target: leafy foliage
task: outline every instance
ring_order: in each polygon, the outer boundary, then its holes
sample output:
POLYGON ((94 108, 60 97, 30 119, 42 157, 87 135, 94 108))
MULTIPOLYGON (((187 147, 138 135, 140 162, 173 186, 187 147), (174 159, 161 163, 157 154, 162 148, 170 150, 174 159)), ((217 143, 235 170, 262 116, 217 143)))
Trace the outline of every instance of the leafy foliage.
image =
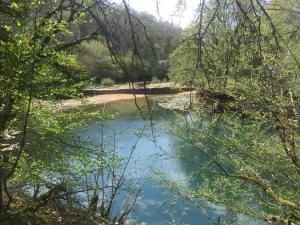
POLYGON ((190 124, 188 141, 207 158, 207 162, 196 160, 200 171, 206 171, 201 176, 201 181, 194 190, 194 195, 203 197, 224 205, 232 212, 246 214, 272 222, 283 224, 295 224, 299 223, 299 179, 299 105, 299 82, 297 78, 299 71, 299 54, 295 51, 299 46, 299 35, 296 31, 300 20, 299 15, 294 9, 300 6, 294 0, 285 5, 283 1, 276 0, 265 4, 260 1, 221 1, 203 2, 199 9, 199 21, 194 26, 189 28, 182 45, 174 51, 171 57, 170 77, 175 81, 194 86, 199 90, 198 101, 191 102, 200 112, 207 111, 213 113, 219 112, 223 114, 211 116, 214 121, 204 126, 195 122, 190 124), (294 21, 288 21, 292 16, 294 21))
POLYGON ((117 65, 113 63, 109 50, 107 48, 102 42, 93 40, 94 41, 87 42, 82 44, 75 53, 78 55, 78 59, 82 64, 85 68, 90 76, 94 78, 96 83, 100 83, 102 79, 108 77, 115 80, 122 80, 122 74, 121 70, 117 65))
POLYGON ((111 78, 103 78, 101 81, 101 85, 104 86, 111 86, 115 83, 114 82, 111 78))
MULTIPOLYGON (((112 118, 111 114, 87 112, 80 110, 63 111, 55 107, 54 100, 81 96, 79 91, 90 82, 83 65, 89 60, 82 57, 82 66, 71 50, 75 46, 94 39, 101 34, 110 49, 110 53, 100 42, 93 41, 82 45, 90 55, 95 54, 95 60, 104 59, 103 66, 108 66, 107 70, 112 74, 118 73, 119 69, 109 58, 111 54, 118 58, 109 33, 103 33, 109 24, 102 22, 104 16, 110 9, 100 10, 103 5, 97 1, 51 1, 33 1, 0 1, 0 68, 0 141, 1 145, 0 164, 0 213, 7 213, 12 205, 13 200, 24 194, 28 202, 35 201, 22 209, 26 211, 37 211, 48 204, 52 206, 63 206, 80 211, 107 223, 106 218, 111 218, 115 200, 120 188, 123 184, 123 170, 120 177, 115 170, 121 161, 110 148, 104 148, 104 138, 102 146, 90 146, 88 140, 83 140, 72 133, 76 127, 85 125, 91 120, 112 118), (91 22, 84 19, 87 13, 97 22, 97 29, 84 35, 77 35, 72 28, 83 26, 91 22), (86 193, 87 197, 84 204, 80 204, 78 193, 86 193), (97 175, 96 182, 87 182, 87 176, 97 175), (109 187, 109 194, 99 200, 99 192, 104 194, 109 187), (99 177, 113 182, 108 187, 99 177), (103 58, 96 54, 98 49, 104 54, 103 58), (95 9, 99 10, 103 16, 95 15, 95 9)), ((123 223, 131 208, 131 203, 126 205, 126 209, 119 213, 115 220, 123 223)), ((98 70, 94 64, 93 70, 98 70)))

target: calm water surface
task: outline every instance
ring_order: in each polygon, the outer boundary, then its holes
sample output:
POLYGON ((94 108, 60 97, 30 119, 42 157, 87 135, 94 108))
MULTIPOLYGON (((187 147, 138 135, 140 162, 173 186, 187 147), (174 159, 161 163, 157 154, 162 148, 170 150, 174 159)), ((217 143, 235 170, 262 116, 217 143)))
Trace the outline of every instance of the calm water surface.
MULTIPOLYGON (((224 207, 216 205, 205 200, 197 201, 198 207, 186 200, 176 197, 166 186, 161 184, 158 179, 153 179, 153 174, 160 172, 164 174, 164 178, 170 181, 176 181, 187 186, 191 185, 189 181, 193 166, 189 165, 181 160, 171 157, 176 155, 176 147, 179 140, 174 136, 169 134, 170 123, 172 125, 177 124, 177 118, 174 112, 161 108, 156 103, 151 103, 153 127, 148 126, 139 140, 135 149, 127 171, 130 175, 130 179, 140 179, 143 184, 141 194, 130 217, 132 224, 162 225, 173 224, 208 225, 217 224, 219 220, 229 216, 224 207)), ((132 147, 137 141, 137 136, 145 125, 145 121, 140 114, 132 101, 123 101, 106 105, 105 110, 112 112, 117 112, 118 116, 114 119, 106 121, 94 121, 85 128, 79 131, 81 136, 87 138, 95 144, 99 144, 100 138, 99 132, 104 125, 105 137, 111 145, 114 141, 114 133, 116 134, 115 143, 120 156, 128 157, 131 151, 132 147)), ((256 225, 260 223, 242 217, 240 218, 235 218, 235 223, 242 225, 256 225)), ((103 110, 103 106, 95 106, 90 110, 103 110)), ((146 106, 142 101, 138 103, 146 106)))

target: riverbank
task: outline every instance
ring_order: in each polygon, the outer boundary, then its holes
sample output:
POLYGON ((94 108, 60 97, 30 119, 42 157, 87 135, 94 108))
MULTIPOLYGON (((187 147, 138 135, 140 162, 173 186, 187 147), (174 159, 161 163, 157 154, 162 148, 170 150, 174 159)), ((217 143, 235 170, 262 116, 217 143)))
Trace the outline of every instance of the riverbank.
POLYGON ((87 96, 103 95, 112 94, 141 94, 145 95, 146 94, 150 95, 171 94, 175 94, 194 90, 194 88, 190 87, 184 87, 179 85, 172 82, 154 83, 146 84, 146 88, 144 87, 144 83, 142 82, 124 84, 121 84, 115 85, 111 87, 106 87, 94 85, 86 88, 82 90, 83 94, 87 96))
POLYGON ((57 108, 74 108, 86 105, 99 105, 118 101, 129 100, 141 99, 146 97, 146 95, 150 97, 159 95, 166 96, 170 95, 174 96, 178 96, 187 95, 192 91, 194 93, 191 88, 183 88, 175 84, 168 82, 170 83, 160 83, 147 85, 146 89, 139 83, 135 83, 135 89, 133 90, 132 86, 128 84, 118 85, 111 87, 106 88, 102 87, 94 86, 87 88, 84 93, 87 96, 82 99, 73 99, 63 100, 59 101, 56 105, 57 108))
POLYGON ((75 99, 63 100, 56 104, 57 107, 60 108, 74 108, 86 105, 97 105, 124 100, 132 100, 136 99, 145 98, 145 95, 141 94, 137 95, 129 94, 106 94, 102 95, 98 95, 90 97, 86 97, 82 99, 78 100, 75 99))
POLYGON ((113 224, 112 222, 100 216, 94 215, 87 210, 72 207, 64 205, 58 203, 59 201, 54 202, 40 205, 37 201, 26 195, 16 197, 11 207, 7 212, 0 214, 0 224, 3 225, 43 225, 71 225, 69 224, 84 225, 88 224, 91 225, 106 225, 113 224))

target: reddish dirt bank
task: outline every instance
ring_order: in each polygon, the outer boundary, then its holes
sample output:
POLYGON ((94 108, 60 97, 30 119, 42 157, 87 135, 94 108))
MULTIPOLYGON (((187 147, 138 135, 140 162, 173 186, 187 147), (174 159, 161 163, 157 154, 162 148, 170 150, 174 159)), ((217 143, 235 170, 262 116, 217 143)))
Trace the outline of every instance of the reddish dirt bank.
MULTIPOLYGON (((66 100, 62 101, 59 105, 59 107, 67 108, 71 108, 81 106, 87 104, 92 104, 94 105, 107 103, 116 101, 125 100, 134 100, 134 98, 135 98, 133 94, 107 94, 103 95, 97 95, 92 97, 88 97, 82 100, 73 100, 75 99, 66 100)), ((144 98, 145 96, 146 95, 138 94, 140 95, 136 95, 136 98, 144 98)))

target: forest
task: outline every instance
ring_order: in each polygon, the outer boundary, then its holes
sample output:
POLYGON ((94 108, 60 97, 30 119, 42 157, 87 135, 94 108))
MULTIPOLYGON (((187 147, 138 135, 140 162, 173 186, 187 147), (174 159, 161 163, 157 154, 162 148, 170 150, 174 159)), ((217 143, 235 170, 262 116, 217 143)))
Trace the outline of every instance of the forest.
MULTIPOLYGON (((0 0, 0 225, 100 225, 104 224, 153 225, 169 224, 212 225, 265 225, 300 225, 300 80, 300 0, 192 0, 198 3, 194 18, 187 27, 183 27, 146 12, 136 10, 132 1, 122 0, 0 0)), ((191 0, 175 0, 176 15, 180 16, 189 5, 191 0)), ((159 15, 160 0, 150 0, 156 7, 159 15)))

